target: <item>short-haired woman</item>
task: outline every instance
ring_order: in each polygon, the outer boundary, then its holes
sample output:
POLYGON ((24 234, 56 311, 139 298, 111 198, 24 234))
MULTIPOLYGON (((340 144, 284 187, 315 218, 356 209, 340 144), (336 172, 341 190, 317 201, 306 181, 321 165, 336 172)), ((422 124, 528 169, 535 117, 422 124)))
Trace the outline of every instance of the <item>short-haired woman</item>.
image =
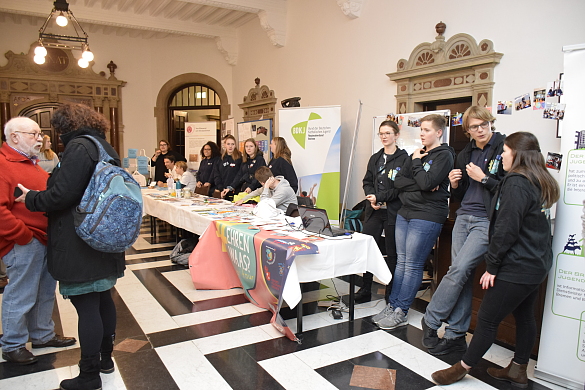
POLYGON ((179 176, 179 180, 182 188, 186 187, 190 189, 191 191, 195 191, 196 185, 196 181, 195 177, 188 169, 187 162, 180 161, 175 164, 175 169, 178 176, 179 176))
POLYGON ((47 258, 49 271, 54 278, 59 281, 59 292, 70 299, 78 314, 78 330, 81 349, 80 372, 78 377, 61 381, 61 389, 101 389, 100 371, 107 374, 114 371, 114 364, 111 357, 113 347, 116 324, 116 310, 111 294, 111 289, 116 283, 117 278, 122 277, 125 269, 125 253, 106 253, 93 249, 76 234, 74 222, 74 211, 80 202, 99 159, 99 151, 92 141, 80 136, 87 135, 94 137, 120 167, 120 157, 104 138, 110 124, 105 117, 89 107, 81 104, 66 103, 56 109, 50 123, 60 136, 65 148, 60 165, 53 172, 47 183, 47 190, 41 192, 24 190, 26 207, 32 211, 48 212, 48 253, 47 258))
POLYGON ((452 384, 462 379, 472 367, 476 366, 495 340, 499 324, 509 313, 513 314, 516 324, 516 348, 512 361, 504 369, 488 368, 487 373, 496 379, 509 382, 515 386, 524 388, 528 386, 526 369, 537 333, 534 310, 540 284, 544 281, 552 265, 551 231, 548 210, 559 198, 560 190, 556 181, 547 170, 537 138, 530 132, 516 132, 505 138, 502 159, 504 170, 508 172, 500 183, 492 203, 489 234, 490 238, 489 249, 485 255, 486 269, 480 280, 481 287, 486 291, 477 316, 477 326, 467 351, 460 362, 447 369, 432 373, 433 380, 440 385, 452 384))
POLYGON ((51 148, 51 138, 47 135, 43 135, 43 143, 40 152, 39 156, 39 160, 38 165, 50 174, 57 165, 59 163, 59 159, 57 155, 51 148))
POLYGON ((396 176, 394 186, 401 190, 399 197, 402 203, 396 219, 396 235, 397 264, 392 283, 393 283, 388 305, 375 320, 378 326, 383 329, 393 329, 408 324, 407 314, 422 281, 424 264, 438 237, 448 215, 449 181, 448 175, 453 167, 455 154, 453 148, 440 142, 447 122, 444 116, 432 114, 420 119, 420 137, 424 148, 416 149, 396 176))
POLYGON ((291 152, 287 145, 286 140, 282 137, 274 137, 269 145, 273 156, 268 165, 275 177, 278 176, 283 176, 289 183, 295 193, 298 191, 298 179, 292 164, 291 152))

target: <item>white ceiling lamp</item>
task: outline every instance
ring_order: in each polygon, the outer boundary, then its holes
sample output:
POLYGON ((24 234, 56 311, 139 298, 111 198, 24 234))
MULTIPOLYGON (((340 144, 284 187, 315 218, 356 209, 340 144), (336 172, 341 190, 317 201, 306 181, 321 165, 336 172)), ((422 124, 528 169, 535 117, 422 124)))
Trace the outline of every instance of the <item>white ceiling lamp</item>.
POLYGON ((53 48, 75 50, 81 51, 81 57, 78 61, 78 65, 82 68, 87 68, 92 60, 93 62, 94 56, 89 47, 87 34, 83 29, 73 14, 69 9, 69 5, 66 0, 54 0, 54 7, 39 31, 39 36, 38 45, 35 49, 34 62, 38 64, 44 64, 47 53, 46 48, 53 48), (55 21, 58 26, 63 27, 67 26, 70 20, 76 35, 68 35, 46 32, 50 21, 55 16, 55 21))

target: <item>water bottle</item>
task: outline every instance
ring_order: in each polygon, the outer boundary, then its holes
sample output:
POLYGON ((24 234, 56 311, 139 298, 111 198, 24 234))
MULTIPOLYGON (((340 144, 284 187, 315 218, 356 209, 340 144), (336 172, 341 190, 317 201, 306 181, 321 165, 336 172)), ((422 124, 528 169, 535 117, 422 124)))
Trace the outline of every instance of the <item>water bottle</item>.
POLYGON ((181 192, 182 194, 181 188, 181 184, 179 180, 177 180, 175 184, 175 187, 176 197, 179 198, 181 197, 181 192))

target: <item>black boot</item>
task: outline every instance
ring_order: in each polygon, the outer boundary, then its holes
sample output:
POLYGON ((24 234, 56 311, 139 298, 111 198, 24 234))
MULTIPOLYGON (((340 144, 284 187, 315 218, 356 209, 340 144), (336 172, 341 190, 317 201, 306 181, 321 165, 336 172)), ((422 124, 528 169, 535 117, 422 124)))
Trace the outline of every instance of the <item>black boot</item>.
POLYGON ((115 333, 109 336, 105 336, 102 340, 100 351, 100 372, 108 374, 113 373, 115 369, 114 367, 114 363, 111 357, 114 345, 115 333))
POLYGON ((82 355, 79 365, 80 369, 79 376, 71 379, 63 380, 60 385, 60 390, 101 390, 101 386, 102 384, 100 376, 100 355, 98 354, 86 356, 82 355))
POLYGON ((361 287, 355 295, 354 303, 359 304, 371 301, 371 289, 369 288, 361 287))

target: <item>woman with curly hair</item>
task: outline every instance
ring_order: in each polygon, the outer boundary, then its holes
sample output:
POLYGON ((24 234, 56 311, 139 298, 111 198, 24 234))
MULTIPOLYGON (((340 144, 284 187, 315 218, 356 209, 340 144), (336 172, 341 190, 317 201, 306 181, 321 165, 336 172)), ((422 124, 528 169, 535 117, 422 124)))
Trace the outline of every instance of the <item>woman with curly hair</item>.
POLYGON ((60 136, 65 148, 60 165, 54 169, 48 181, 46 191, 30 191, 22 187, 24 194, 17 201, 25 201, 27 208, 32 211, 48 212, 48 253, 47 257, 49 273, 59 282, 59 291, 65 297, 70 299, 78 314, 78 329, 81 348, 80 372, 78 377, 61 381, 61 389, 101 389, 100 371, 104 373, 114 372, 114 365, 111 355, 113 347, 116 324, 116 309, 110 292, 119 277, 123 276, 125 265, 124 253, 106 253, 95 250, 77 235, 74 224, 74 211, 79 204, 99 159, 99 152, 93 141, 81 136, 90 136, 97 140, 114 160, 120 166, 119 156, 106 140, 105 135, 109 127, 108 121, 100 114, 85 105, 68 103, 61 106, 55 111, 51 120, 51 124, 60 136))
POLYGON ((213 190, 215 189, 214 172, 215 165, 219 163, 221 153, 216 143, 209 140, 207 143, 203 145, 200 151, 200 156, 202 156, 198 171, 196 173, 196 189, 197 193, 205 195, 213 194, 213 190))
POLYGON ((273 156, 268 165, 274 176, 283 176, 289 183, 292 188, 296 193, 298 189, 298 179, 295 171, 292 165, 291 152, 287 145, 286 140, 282 137, 274 137, 270 144, 270 149, 273 155, 273 156))

